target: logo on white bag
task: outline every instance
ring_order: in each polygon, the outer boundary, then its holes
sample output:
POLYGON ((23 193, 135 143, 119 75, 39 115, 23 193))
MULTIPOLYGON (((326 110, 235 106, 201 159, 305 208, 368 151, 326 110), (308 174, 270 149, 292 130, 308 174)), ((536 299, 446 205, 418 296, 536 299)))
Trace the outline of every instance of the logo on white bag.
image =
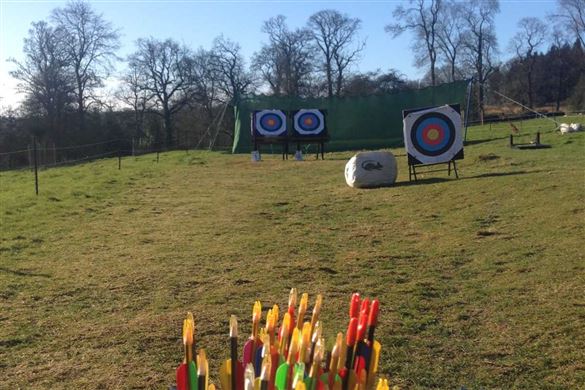
POLYGON ((369 171, 378 170, 382 170, 383 167, 380 162, 375 161, 371 160, 367 160, 361 163, 362 170, 363 169, 369 171))

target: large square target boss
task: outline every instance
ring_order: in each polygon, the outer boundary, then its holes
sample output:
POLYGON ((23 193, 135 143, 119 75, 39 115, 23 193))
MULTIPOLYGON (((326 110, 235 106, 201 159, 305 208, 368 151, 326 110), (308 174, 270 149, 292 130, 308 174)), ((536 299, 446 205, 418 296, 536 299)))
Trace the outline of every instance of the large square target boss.
POLYGON ((405 148, 408 155, 409 164, 431 164, 444 163, 463 158, 463 145, 462 124, 459 105, 446 105, 442 106, 403 111, 403 128, 405 148))

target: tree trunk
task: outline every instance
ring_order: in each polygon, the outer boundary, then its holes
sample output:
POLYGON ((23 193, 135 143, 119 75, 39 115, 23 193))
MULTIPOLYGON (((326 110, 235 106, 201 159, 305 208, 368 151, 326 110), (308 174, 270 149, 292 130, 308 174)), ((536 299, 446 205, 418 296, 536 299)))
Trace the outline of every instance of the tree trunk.
POLYGON ((173 145, 173 135, 172 122, 170 110, 169 111, 168 108, 164 110, 164 126, 166 134, 166 144, 167 148, 171 148, 173 145))
POLYGON ((330 99, 333 95, 333 79, 331 61, 327 59, 326 67, 327 79, 328 96, 330 99))
POLYGON ((530 69, 527 74, 527 83, 528 89, 527 94, 528 92, 528 107, 532 109, 533 107, 533 99, 532 94, 533 96, 532 89, 532 73, 530 69))
POLYGON ((484 87, 482 82, 478 82, 478 109, 479 119, 482 126, 484 123, 484 87))

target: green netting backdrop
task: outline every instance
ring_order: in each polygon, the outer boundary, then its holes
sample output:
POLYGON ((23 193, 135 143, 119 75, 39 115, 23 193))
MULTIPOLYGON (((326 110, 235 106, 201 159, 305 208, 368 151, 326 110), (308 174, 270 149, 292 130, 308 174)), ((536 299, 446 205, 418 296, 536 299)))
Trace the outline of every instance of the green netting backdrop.
MULTIPOLYGON (((424 89, 360 97, 324 98, 314 98, 304 99, 296 97, 254 96, 242 100, 235 108, 235 121, 233 153, 246 153, 252 150, 250 115, 253 110, 278 109, 287 111, 305 108, 327 109, 327 124, 330 140, 325 147, 326 151, 334 151, 368 149, 395 147, 403 144, 402 119, 402 110, 430 106, 448 104, 465 104, 466 80, 424 89)), ((263 149, 272 148, 274 152, 280 152, 280 146, 264 146, 263 149)))

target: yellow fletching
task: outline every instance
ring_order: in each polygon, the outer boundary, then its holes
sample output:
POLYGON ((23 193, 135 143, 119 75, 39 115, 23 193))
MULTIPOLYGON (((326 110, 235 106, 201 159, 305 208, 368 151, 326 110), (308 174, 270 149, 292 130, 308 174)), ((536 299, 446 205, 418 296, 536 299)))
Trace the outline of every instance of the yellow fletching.
POLYGON ((376 390, 389 390, 389 387, 387 379, 381 379, 383 378, 379 379, 378 383, 376 387, 376 390))
POLYGON ((261 318, 261 314, 262 306, 260 302, 261 301, 255 301, 253 309, 253 322, 257 324, 260 320, 261 318))
POLYGON ((306 311, 308 304, 308 295, 307 293, 303 293, 301 297, 301 298, 299 306, 300 310, 306 311))
POLYGON ((291 290, 289 294, 289 299, 288 304, 289 308, 292 307, 296 306, 297 298, 297 292, 296 288, 291 288, 291 290))

